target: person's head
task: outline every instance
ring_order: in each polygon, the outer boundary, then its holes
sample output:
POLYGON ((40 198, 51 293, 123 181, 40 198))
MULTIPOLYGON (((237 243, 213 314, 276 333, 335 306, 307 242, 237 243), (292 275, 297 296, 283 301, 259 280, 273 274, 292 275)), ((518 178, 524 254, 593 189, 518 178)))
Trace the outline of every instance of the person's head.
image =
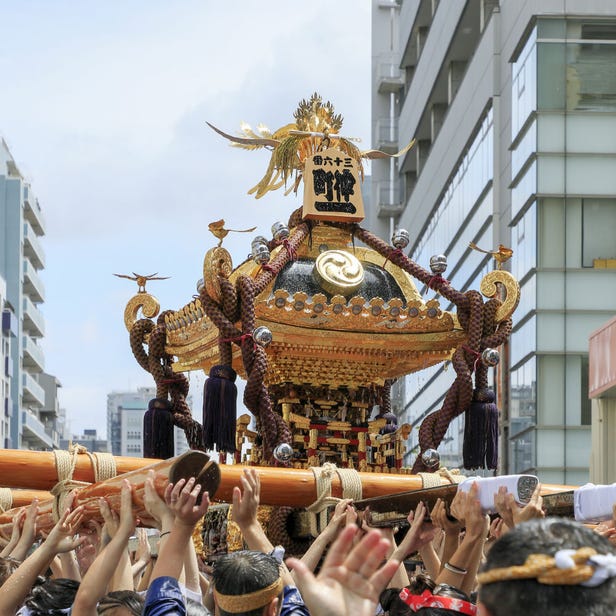
POLYGON ((4 583, 14 572, 19 566, 20 562, 14 559, 9 557, 5 558, 0 557, 0 588, 4 583))
POLYGON ((136 592, 127 590, 113 591, 108 593, 100 599, 97 608, 97 614, 107 616, 140 616, 142 613, 144 602, 143 598, 136 592))
POLYGON ((471 604, 469 597, 462 591, 454 587, 444 584, 436 585, 426 575, 417 580, 413 580, 407 587, 400 589, 387 589, 381 593, 380 602, 383 610, 391 616, 413 616, 417 614, 421 616, 448 616, 471 615, 475 613, 475 605, 471 604))
POLYGON ((273 556, 259 552, 249 551, 239 551, 222 556, 215 561, 213 569, 213 575, 214 597, 218 613, 222 616, 276 616, 281 606, 281 598, 283 587, 279 562, 273 556))
POLYGON ((60 616, 67 613, 73 604, 80 583, 70 579, 58 578, 60 579, 50 579, 39 585, 34 587, 25 602, 26 607, 32 616, 60 616))
MULTIPOLYGON (((511 567, 525 564, 529 556, 536 554, 552 557, 562 550, 576 550, 580 548, 593 548, 599 554, 616 554, 616 548, 602 536, 574 521, 560 518, 533 519, 515 527, 494 543, 488 554, 481 574, 490 575, 497 581, 479 577, 481 583, 479 593, 480 614, 491 616, 526 616, 535 613, 545 616, 554 616, 564 614, 568 616, 602 616, 613 615, 616 602, 616 578, 610 577, 597 586, 585 586, 580 583, 566 584, 567 569, 553 566, 552 571, 559 583, 554 584, 540 583, 535 575, 526 579, 502 579, 511 573, 511 567)), ((562 565, 568 554, 563 552, 558 555, 558 562, 562 565)))
POLYGON ((210 616, 210 613, 204 605, 192 599, 187 597, 185 600, 186 616, 210 616))

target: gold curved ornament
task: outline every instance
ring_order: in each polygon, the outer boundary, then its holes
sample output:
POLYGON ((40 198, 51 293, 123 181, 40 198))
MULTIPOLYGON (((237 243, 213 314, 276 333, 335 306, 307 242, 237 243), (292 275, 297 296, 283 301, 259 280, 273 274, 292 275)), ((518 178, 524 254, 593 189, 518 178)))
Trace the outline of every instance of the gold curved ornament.
POLYGON ((148 293, 144 292, 140 292, 131 298, 127 304, 124 313, 124 321, 126 329, 130 332, 134 324, 137 320, 140 309, 144 318, 153 318, 157 316, 160 309, 160 305, 157 299, 148 293))
POLYGON ((496 297, 500 299, 497 283, 502 284, 505 290, 505 297, 502 304, 497 310, 495 320, 500 323, 511 317, 518 305, 520 298, 520 286, 518 282, 512 274, 504 270, 495 270, 484 276, 480 284, 480 291, 485 297, 492 298, 496 297))
POLYGON ((210 298, 219 304, 221 301, 221 292, 220 277, 224 278, 228 278, 233 271, 232 260, 230 253, 220 245, 207 251, 204 259, 203 268, 203 278, 206 291, 210 298))
POLYGON ((329 293, 347 296, 357 290, 361 285, 364 279, 364 269, 360 261, 352 254, 343 250, 329 250, 322 253, 317 257, 313 271, 313 275, 320 286, 329 293))

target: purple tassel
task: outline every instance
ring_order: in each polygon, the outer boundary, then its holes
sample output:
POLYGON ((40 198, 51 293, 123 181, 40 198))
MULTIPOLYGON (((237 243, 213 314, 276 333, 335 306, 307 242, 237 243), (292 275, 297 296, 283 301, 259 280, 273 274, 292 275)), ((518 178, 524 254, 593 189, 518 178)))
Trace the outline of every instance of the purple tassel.
POLYGON ((481 468, 496 469, 498 461, 498 418, 499 412, 495 402, 495 392, 490 389, 474 390, 473 400, 465 413, 465 423, 463 453, 464 468, 471 470, 481 468))
POLYGON ((216 365, 211 368, 208 378, 204 385, 203 408, 203 439, 206 450, 212 450, 215 446, 220 452, 235 453, 236 433, 236 412, 237 388, 235 384, 237 373, 228 365, 216 365))
POLYGON ((167 459, 174 456, 174 423, 169 402, 163 398, 155 398, 149 401, 148 409, 144 415, 143 424, 143 444, 144 458, 150 458, 167 459))

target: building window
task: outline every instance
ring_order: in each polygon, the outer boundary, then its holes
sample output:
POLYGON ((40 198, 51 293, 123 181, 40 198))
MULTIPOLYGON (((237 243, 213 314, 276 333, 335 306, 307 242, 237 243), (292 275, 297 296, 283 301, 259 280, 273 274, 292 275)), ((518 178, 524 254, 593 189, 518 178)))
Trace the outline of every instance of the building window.
POLYGON ((510 440, 509 444, 510 466, 510 472, 518 473, 530 470, 536 466, 535 453, 535 433, 533 428, 536 424, 537 390, 536 357, 532 356, 522 365, 510 372, 510 393, 509 408, 510 424, 509 428, 510 440))
POLYGON ((536 464, 536 449, 535 445, 536 437, 536 433, 532 428, 527 431, 510 440, 509 447, 511 473, 526 473, 534 471, 536 464))
POLYGON ((512 246, 515 257, 512 261, 512 273, 518 280, 522 280, 530 271, 536 269, 537 265, 537 213, 536 202, 534 202, 515 225, 512 229, 512 246))
POLYGON ((512 367, 518 363, 523 360, 537 348, 537 339, 536 316, 533 316, 517 327, 513 332, 510 339, 510 360, 512 367))
POLYGON ((459 239, 469 223, 469 216, 484 200, 493 176, 493 124, 492 109, 489 109, 480 124, 476 134, 459 164, 453 177, 444 190, 440 199, 429 218, 429 223, 420 235, 419 239, 413 250, 413 259, 418 263, 427 264, 432 255, 444 253, 452 242, 460 241, 459 239))
POLYGON ((530 34, 526 43, 512 67, 512 116, 511 120, 512 132, 511 138, 513 142, 530 115, 537 107, 537 72, 536 27, 530 34))
POLYGON ((604 268, 609 265, 606 260, 616 260, 616 200, 608 199, 582 199, 582 267, 595 267, 604 268))

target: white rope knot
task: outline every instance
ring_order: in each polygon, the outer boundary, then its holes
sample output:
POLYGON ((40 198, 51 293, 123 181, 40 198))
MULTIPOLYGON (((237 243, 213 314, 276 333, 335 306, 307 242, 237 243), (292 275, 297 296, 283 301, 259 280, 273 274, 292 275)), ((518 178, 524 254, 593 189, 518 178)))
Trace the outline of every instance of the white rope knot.
MULTIPOLYGON (((611 578, 616 577, 616 555, 612 554, 594 554, 589 557, 586 564, 591 566, 594 570, 592 577, 589 579, 580 583, 580 585, 588 587, 595 587, 600 585, 611 578)), ((557 568, 565 570, 573 568, 577 565, 572 557, 577 551, 573 549, 562 549, 555 553, 554 558, 554 563, 557 568)))
POLYGON ((430 473, 420 472, 418 474, 422 480, 422 489, 428 488, 439 487, 448 483, 453 485, 458 484, 465 480, 467 478, 460 473, 459 469, 452 469, 450 470, 445 467, 441 467, 435 472, 430 473))
POLYGON ((75 443, 69 442, 68 450, 53 450, 58 481, 51 490, 51 494, 55 497, 52 507, 52 511, 55 521, 58 521, 65 508, 67 497, 75 488, 81 488, 89 485, 91 483, 73 480, 73 476, 79 455, 87 455, 92 465, 95 483, 109 479, 117 475, 117 470, 114 457, 108 453, 90 453, 85 446, 75 443))
POLYGON ((355 469, 338 468, 334 463, 327 463, 320 467, 311 467, 316 482, 317 500, 305 509, 310 513, 310 532, 315 538, 328 524, 327 508, 337 504, 341 499, 331 495, 331 485, 333 477, 337 474, 340 480, 342 488, 342 498, 347 498, 359 501, 362 497, 362 484, 358 473, 355 469))
POLYGON ((13 499, 12 498, 12 493, 10 488, 2 487, 0 490, 0 512, 5 512, 12 508, 13 499))

